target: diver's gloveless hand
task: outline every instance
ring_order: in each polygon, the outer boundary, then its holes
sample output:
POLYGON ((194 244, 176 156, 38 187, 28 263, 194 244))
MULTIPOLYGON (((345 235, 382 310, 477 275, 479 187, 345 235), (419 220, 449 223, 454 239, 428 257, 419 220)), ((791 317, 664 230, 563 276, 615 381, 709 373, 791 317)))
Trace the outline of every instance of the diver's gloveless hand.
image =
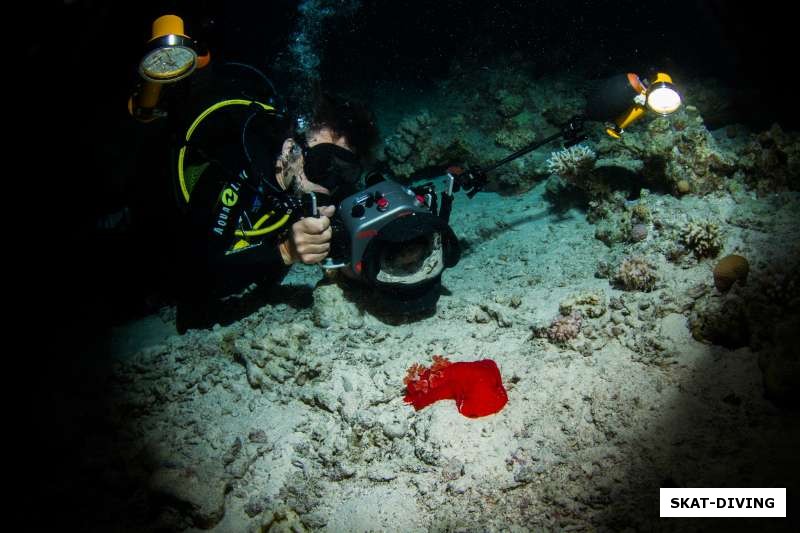
MULTIPOLYGON (((287 251, 291 256, 291 263, 301 261, 305 264, 315 264, 324 260, 327 256, 330 249, 330 241, 332 237, 332 231, 330 227, 330 219, 336 211, 334 206, 319 207, 320 216, 303 218, 292 225, 290 236, 286 245, 287 251)), ((283 249, 284 262, 288 261, 283 249)))

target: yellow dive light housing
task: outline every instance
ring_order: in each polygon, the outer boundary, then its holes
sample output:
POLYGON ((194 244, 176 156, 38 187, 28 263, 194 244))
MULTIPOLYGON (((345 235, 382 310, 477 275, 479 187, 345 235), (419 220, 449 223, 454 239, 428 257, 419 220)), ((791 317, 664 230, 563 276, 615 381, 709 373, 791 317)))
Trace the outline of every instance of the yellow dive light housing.
POLYGON ((626 74, 627 86, 622 92, 628 95, 618 93, 619 97, 627 100, 626 109, 610 124, 605 129, 606 133, 612 137, 619 139, 626 128, 645 114, 647 109, 662 115, 668 115, 674 113, 681 105, 681 97, 668 74, 659 71, 649 83, 642 82, 637 74, 631 73, 626 74))
POLYGON ((163 85, 175 83, 190 75, 196 69, 205 67, 210 61, 210 55, 207 51, 202 54, 198 54, 198 43, 185 34, 184 21, 176 15, 168 14, 158 18, 153 22, 151 39, 147 43, 146 50, 138 66, 138 71, 144 82, 129 100, 128 107, 130 114, 142 122, 149 122, 163 115, 157 109, 163 85))

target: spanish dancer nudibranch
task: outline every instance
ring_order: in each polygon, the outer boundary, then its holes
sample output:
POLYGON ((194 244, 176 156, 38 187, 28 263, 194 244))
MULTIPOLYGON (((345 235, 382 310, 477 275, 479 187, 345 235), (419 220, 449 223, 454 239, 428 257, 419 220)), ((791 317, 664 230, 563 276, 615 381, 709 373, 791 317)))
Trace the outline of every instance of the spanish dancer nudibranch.
POLYGON ((451 362, 443 356, 435 355, 430 369, 416 363, 410 367, 404 381, 406 388, 405 402, 413 405, 415 409, 419 410, 439 400, 454 399, 459 412, 466 417, 477 418, 497 413, 504 407, 508 400, 499 370, 495 362, 489 359, 470 362, 451 362))

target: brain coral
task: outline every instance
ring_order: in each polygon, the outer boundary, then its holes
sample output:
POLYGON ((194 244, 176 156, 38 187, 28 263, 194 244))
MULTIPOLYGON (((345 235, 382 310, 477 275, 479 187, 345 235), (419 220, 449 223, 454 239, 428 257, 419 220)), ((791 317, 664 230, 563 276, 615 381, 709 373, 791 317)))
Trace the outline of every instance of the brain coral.
POLYGON ((735 282, 738 281, 745 283, 749 272, 749 263, 743 256, 737 255, 728 255, 719 261, 713 272, 715 286, 721 292, 727 292, 735 282))

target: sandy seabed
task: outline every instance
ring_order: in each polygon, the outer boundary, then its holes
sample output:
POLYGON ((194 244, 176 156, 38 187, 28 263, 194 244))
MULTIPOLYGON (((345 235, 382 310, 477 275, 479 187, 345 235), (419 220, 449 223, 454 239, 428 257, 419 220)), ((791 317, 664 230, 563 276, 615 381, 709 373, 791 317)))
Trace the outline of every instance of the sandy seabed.
MULTIPOLYGON (((444 292, 433 315, 406 319, 373 313, 374 295, 352 294, 324 281, 318 267, 297 267, 273 296, 229 302, 241 311, 241 320, 206 331, 159 338, 154 321, 171 328, 170 311, 118 331, 117 346, 127 346, 124 336, 153 340, 95 370, 83 401, 92 406, 92 429, 80 434, 81 452, 73 474, 91 487, 73 506, 90 530, 351 531, 703 530, 764 525, 756 520, 722 523, 657 518, 659 487, 786 487, 791 497, 798 487, 796 452, 800 438, 797 413, 779 408, 766 399, 758 353, 746 345, 733 349, 694 339, 690 325, 698 310, 722 298, 746 298, 747 289, 769 281, 774 265, 798 256, 800 195, 789 193, 761 198, 745 193, 685 197, 647 196, 652 218, 646 240, 609 248, 594 237, 595 229, 580 210, 552 211, 542 185, 514 198, 483 192, 471 201, 459 194, 451 223, 465 246, 461 262, 443 275, 444 292), (403 402, 403 378, 412 363, 429 364, 438 353, 458 362, 492 358, 500 368, 510 401, 500 413, 480 419, 462 417, 451 400, 416 411, 403 402), (685 220, 710 217, 720 222, 725 244, 718 257, 734 253, 746 256, 751 264, 748 285, 721 296, 714 287, 712 259, 668 262, 666 251, 685 220), (652 292, 623 291, 599 272, 631 255, 648 257, 659 277, 652 292), (559 344, 542 333, 562 311, 582 311, 580 335, 559 344)), ((789 528, 789 523, 770 521, 769 528, 789 528)))

